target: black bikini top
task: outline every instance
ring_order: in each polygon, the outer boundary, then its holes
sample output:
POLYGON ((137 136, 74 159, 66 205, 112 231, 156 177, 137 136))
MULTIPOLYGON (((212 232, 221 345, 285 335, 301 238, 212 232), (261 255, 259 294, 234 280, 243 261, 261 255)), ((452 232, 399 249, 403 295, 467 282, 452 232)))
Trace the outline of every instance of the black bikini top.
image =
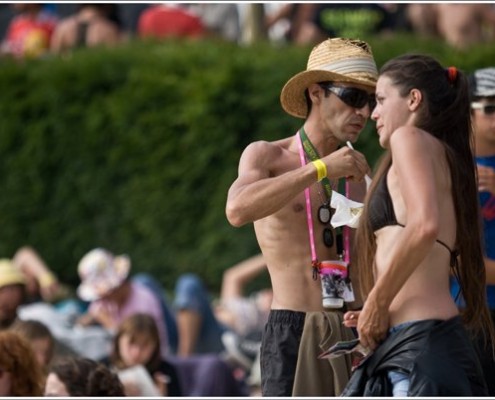
MULTIPOLYGON (((393 204, 390 196, 387 184, 387 177, 388 171, 382 175, 378 182, 373 196, 370 198, 368 211, 369 219, 372 229, 374 232, 386 226, 397 225, 404 227, 404 225, 398 222, 393 208, 393 204)), ((449 252, 451 257, 450 263, 451 267, 457 266, 457 258, 459 254, 457 250, 451 250, 449 246, 437 238, 435 242, 437 242, 446 248, 449 252)))
POLYGON ((393 225, 399 225, 395 215, 391 198, 389 193, 386 179, 388 172, 383 174, 376 186, 375 192, 369 201, 369 206, 368 213, 372 229, 374 232, 386 226, 393 225))

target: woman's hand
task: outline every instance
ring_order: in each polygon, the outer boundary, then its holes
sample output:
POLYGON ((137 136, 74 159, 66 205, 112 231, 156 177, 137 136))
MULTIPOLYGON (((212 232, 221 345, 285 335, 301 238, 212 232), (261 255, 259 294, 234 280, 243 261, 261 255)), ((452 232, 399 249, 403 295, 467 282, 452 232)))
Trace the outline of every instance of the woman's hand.
POLYGON ((168 396, 168 385, 170 382, 170 377, 160 372, 155 372, 153 375, 153 379, 156 385, 162 396, 168 396))
POLYGON ((366 301, 357 321, 357 328, 361 344, 366 348, 373 350, 386 338, 389 326, 389 322, 388 309, 381 308, 376 302, 371 293, 366 301))
POLYGON ((143 396, 143 394, 140 389, 138 384, 136 382, 132 381, 124 381, 126 382, 122 382, 124 388, 124 392, 127 398, 128 397, 134 397, 143 396))

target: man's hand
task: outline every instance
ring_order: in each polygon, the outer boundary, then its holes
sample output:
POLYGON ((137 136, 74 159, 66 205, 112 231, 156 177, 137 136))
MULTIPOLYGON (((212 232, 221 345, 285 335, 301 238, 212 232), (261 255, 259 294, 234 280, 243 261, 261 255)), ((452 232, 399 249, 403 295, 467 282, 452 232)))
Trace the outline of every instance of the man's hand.
POLYGON ((494 195, 495 195, 495 171, 493 168, 480 165, 477 165, 478 177, 478 191, 487 191, 494 195))
POLYGON ((112 316, 112 313, 107 309, 101 306, 100 306, 89 313, 85 314, 78 318, 76 323, 80 325, 85 326, 91 325, 95 323, 99 324, 106 329, 110 331, 114 330, 118 327, 116 323, 112 316))
POLYGON ((353 328, 357 327, 360 311, 349 311, 344 314, 343 319, 343 325, 349 328, 353 328))
POLYGON ((58 280, 54 274, 50 272, 45 272, 38 277, 38 281, 42 298, 46 301, 50 301, 56 298, 60 291, 60 285, 58 280))
POLYGON ((338 178, 345 177, 353 181, 361 182, 366 174, 371 170, 366 160, 365 156, 361 153, 348 147, 343 147, 322 158, 322 161, 327 165, 327 176, 330 178, 338 178))

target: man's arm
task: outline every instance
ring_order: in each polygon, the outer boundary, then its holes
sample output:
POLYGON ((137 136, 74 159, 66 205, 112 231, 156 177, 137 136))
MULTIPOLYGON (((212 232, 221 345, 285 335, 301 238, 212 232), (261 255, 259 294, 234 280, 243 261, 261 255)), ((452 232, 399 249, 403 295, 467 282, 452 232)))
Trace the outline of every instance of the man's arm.
POLYGON ((257 276, 263 271, 266 271, 266 264, 262 254, 258 254, 240 262, 229 268, 224 272, 221 290, 221 300, 225 300, 231 298, 241 298, 244 294, 244 288, 246 284, 257 276))
POLYGON ((50 301, 58 292, 60 288, 58 279, 52 271, 48 267, 38 254, 32 247, 24 246, 15 253, 13 260, 14 265, 25 275, 28 280, 32 279, 36 281, 39 287, 40 294, 44 301, 50 301))
MULTIPOLYGON (((227 218, 232 225, 237 227, 271 215, 279 210, 304 189, 317 181, 317 172, 315 166, 311 163, 293 169, 274 177, 272 171, 276 170, 277 162, 288 162, 288 158, 283 156, 283 148, 267 142, 255 142, 248 146, 243 153, 239 165, 239 176, 229 189, 227 200, 226 211, 227 218)), ((366 158, 360 153, 345 146, 320 159, 326 166, 327 178, 334 178, 347 177, 354 181, 361 181, 369 169, 366 158)), ((283 166, 279 168, 284 171, 283 166)))
POLYGON ((232 225, 238 227, 273 214, 284 206, 293 198, 308 186, 316 181, 317 176, 315 167, 310 164, 289 171, 277 176, 272 176, 276 161, 282 157, 283 149, 268 142, 256 142, 249 145, 243 153, 240 160, 238 177, 229 189, 226 207, 227 218, 232 225))

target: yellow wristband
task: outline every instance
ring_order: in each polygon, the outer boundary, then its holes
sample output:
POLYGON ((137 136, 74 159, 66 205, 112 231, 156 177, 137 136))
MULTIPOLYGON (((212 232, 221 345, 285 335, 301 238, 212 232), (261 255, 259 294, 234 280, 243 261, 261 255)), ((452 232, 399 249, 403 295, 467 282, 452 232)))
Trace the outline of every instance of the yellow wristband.
POLYGON ((39 277, 38 282, 39 280, 39 285, 44 288, 49 286, 56 282, 56 277, 52 274, 48 272, 46 273, 44 273, 39 277))
POLYGON ((317 181, 319 182, 327 176, 327 168, 325 163, 319 159, 312 161, 312 163, 315 167, 317 172, 317 181))

